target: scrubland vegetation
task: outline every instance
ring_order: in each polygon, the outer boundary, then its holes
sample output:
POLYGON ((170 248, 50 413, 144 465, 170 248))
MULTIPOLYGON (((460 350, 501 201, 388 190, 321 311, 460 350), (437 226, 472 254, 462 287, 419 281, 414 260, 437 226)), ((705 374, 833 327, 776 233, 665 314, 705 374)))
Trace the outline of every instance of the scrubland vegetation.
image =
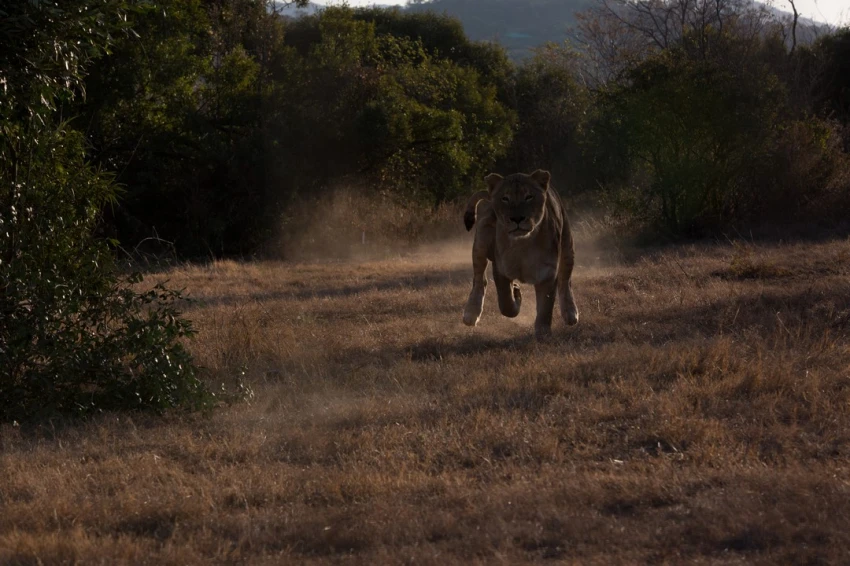
POLYGON ((530 59, 515 63, 498 44, 471 42, 456 19, 422 11, 334 8, 297 20, 282 18, 266 2, 247 0, 70 1, 57 4, 24 1, 0 8, 0 502, 0 560, 2 564, 280 562, 438 563, 563 561, 583 563, 848 563, 848 339, 850 248, 844 221, 850 208, 850 32, 840 28, 799 43, 795 23, 742 1, 598 3, 579 15, 569 43, 543 46, 530 59), (533 297, 528 292, 520 318, 499 317, 491 287, 480 326, 470 330, 459 322, 470 283, 470 235, 462 232, 460 208, 487 171, 509 172, 550 169, 577 228, 575 287, 582 322, 544 342, 532 339, 533 297))

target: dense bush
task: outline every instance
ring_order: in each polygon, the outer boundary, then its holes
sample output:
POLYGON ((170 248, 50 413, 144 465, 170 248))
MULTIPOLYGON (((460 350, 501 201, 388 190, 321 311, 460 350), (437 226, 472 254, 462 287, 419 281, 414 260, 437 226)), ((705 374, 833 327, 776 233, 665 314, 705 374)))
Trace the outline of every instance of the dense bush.
POLYGON ((174 304, 179 294, 161 287, 140 294, 131 287, 142 280, 138 275, 124 281, 116 270, 108 243, 93 236, 103 208, 115 202, 116 191, 111 175, 86 164, 84 136, 58 121, 56 106, 80 93, 86 62, 107 50, 110 35, 122 31, 123 6, 116 2, 71 2, 62 6, 21 2, 0 21, 1 83, 9 87, 0 112, 0 284, 0 421, 47 417, 114 409, 162 410, 170 407, 200 408, 210 400, 180 339, 192 333, 188 322, 180 318, 174 304))
POLYGON ((43 133, 27 159, 27 172, 16 181, 6 174, 0 175, 6 188, 0 211, 0 279, 3 283, 0 336, 0 420, 114 409, 162 410, 173 407, 201 408, 208 398, 181 339, 193 333, 188 322, 180 318, 174 304, 179 294, 160 286, 140 294, 130 287, 142 280, 138 275, 123 280, 114 269, 112 254, 106 243, 91 237, 100 209, 114 194, 109 176, 93 170, 84 163, 80 134, 58 130, 43 133))
POLYGON ((648 222, 662 226, 671 233, 680 234, 722 224, 724 220, 741 218, 752 205, 757 187, 749 175, 751 168, 765 157, 778 133, 777 121, 782 101, 782 91, 776 78, 762 69, 745 74, 710 61, 693 61, 677 50, 664 52, 643 63, 632 72, 628 84, 612 88, 601 95, 602 113, 605 126, 626 149, 629 167, 626 180, 615 204, 648 222))
POLYGON ((850 152, 850 28, 844 28, 820 38, 812 45, 797 52, 795 58, 797 73, 791 78, 797 80, 799 89, 805 91, 808 95, 807 99, 814 113, 823 118, 833 120, 840 126, 844 152, 850 152))
POLYGON ((575 71, 576 51, 563 46, 546 45, 516 69, 507 98, 509 104, 516 112, 518 120, 509 152, 500 164, 503 171, 532 171, 537 168, 550 169, 558 183, 558 187, 573 194, 595 188, 595 172, 590 169, 582 146, 586 137, 585 129, 592 106, 592 96, 575 71))

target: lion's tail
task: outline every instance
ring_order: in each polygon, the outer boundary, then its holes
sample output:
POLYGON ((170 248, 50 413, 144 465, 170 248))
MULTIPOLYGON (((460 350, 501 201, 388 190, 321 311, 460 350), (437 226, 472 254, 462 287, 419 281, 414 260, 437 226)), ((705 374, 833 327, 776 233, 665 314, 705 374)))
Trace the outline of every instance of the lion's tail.
POLYGON ((481 200, 485 200, 489 198, 489 192, 485 190, 481 190, 472 195, 468 201, 464 216, 464 223, 467 231, 470 231, 476 222, 476 209, 478 204, 481 200))

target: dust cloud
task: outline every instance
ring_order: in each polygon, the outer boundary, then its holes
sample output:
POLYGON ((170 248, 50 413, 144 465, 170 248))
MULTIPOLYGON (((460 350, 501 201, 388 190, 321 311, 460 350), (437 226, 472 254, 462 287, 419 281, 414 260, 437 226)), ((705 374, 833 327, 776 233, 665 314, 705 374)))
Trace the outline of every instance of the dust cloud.
POLYGON ((467 233, 462 224, 462 205, 448 204, 432 207, 395 196, 353 187, 341 187, 324 194, 322 198, 296 203, 281 223, 279 236, 270 250, 270 255, 296 261, 326 261, 341 260, 370 261, 402 257, 412 260, 418 258, 429 261, 442 257, 448 264, 460 260, 461 255, 468 261, 470 252, 462 253, 463 246, 471 249, 472 235, 467 233))
MULTIPOLYGON (((325 193, 321 198, 297 203, 283 220, 279 236, 270 252, 274 256, 297 261, 363 261, 402 260, 406 263, 450 267, 471 266, 471 251, 474 232, 465 231, 462 219, 465 202, 453 203, 434 207, 356 186, 344 186, 325 193)), ((576 277, 588 271, 605 271, 611 267, 622 264, 627 244, 616 236, 610 222, 597 211, 572 209, 569 213, 576 249, 576 277)), ((524 302, 533 303, 533 288, 524 288, 524 302)))

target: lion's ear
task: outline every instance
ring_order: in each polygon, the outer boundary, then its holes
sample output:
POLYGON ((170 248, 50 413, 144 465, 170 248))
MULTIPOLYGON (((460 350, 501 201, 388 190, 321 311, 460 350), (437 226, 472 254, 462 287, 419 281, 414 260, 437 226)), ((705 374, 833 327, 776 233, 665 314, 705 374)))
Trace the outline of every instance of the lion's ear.
POLYGON ((545 189, 548 188, 549 183, 551 179, 551 176, 549 172, 544 170, 539 169, 531 173, 530 177, 536 181, 540 185, 545 189))
POLYGON ((489 192, 492 194, 498 185, 503 179, 503 177, 496 173, 492 173, 487 175, 484 179, 487 184, 489 192))

